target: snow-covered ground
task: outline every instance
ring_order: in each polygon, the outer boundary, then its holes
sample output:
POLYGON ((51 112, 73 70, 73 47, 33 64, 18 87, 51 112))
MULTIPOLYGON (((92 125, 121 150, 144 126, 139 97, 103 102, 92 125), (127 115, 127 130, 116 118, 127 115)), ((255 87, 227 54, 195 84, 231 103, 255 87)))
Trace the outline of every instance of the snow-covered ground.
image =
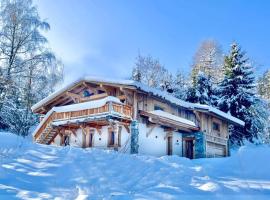
POLYGON ((106 151, 95 149, 84 149, 65 147, 57 147, 34 144, 26 140, 7 133, 0 133, 0 199, 105 199, 201 199, 270 199, 270 148, 265 146, 253 147, 243 147, 228 158, 204 159, 191 160, 175 156, 158 158, 147 156, 140 156, 123 154, 111 151, 106 151))

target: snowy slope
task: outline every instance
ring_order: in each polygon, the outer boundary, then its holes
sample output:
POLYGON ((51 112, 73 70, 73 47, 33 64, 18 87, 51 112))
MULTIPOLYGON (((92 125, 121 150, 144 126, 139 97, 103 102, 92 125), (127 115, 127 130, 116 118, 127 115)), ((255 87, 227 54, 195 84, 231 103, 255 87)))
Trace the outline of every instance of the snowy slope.
POLYGON ((270 164, 269 160, 270 156, 270 151, 269 147, 243 147, 230 158, 223 158, 190 160, 176 156, 156 158, 148 156, 139 156, 123 154, 115 152, 92 149, 80 149, 78 148, 45 146, 31 143, 27 141, 6 133, 0 133, 0 199, 246 199, 269 199, 270 195, 270 164))

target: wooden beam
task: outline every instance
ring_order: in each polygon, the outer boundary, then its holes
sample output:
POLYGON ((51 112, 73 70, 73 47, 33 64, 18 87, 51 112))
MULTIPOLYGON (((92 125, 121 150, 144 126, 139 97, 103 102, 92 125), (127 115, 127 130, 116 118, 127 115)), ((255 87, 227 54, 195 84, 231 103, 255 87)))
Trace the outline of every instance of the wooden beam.
POLYGON ((77 136, 76 131, 76 129, 72 128, 74 129, 70 129, 70 130, 75 137, 77 136))
POLYGON ((51 108, 57 105, 62 105, 62 102, 68 100, 66 99, 70 97, 60 96, 62 97, 60 97, 55 101, 50 104, 50 106, 51 108))
POLYGON ((72 98, 74 102, 79 103, 81 102, 81 98, 83 98, 79 95, 74 93, 68 92, 66 92, 67 96, 71 97, 72 98))
POLYGON ((102 133, 101 128, 97 127, 96 128, 96 129, 99 135, 103 134, 102 133))
POLYGON ((67 95, 71 97, 77 98, 81 98, 81 96, 77 94, 70 92, 66 92, 67 95))
POLYGON ((153 124, 152 126, 151 124, 150 130, 146 133, 146 137, 147 137, 151 134, 154 129, 154 128, 158 126, 157 124, 153 124))
POLYGON ((127 131, 129 133, 130 133, 130 129, 128 125, 123 125, 127 131))
POLYGON ((70 97, 67 99, 67 100, 62 102, 62 103, 60 104, 65 105, 70 102, 76 103, 76 101, 70 97))
POLYGON ((164 128, 164 131, 167 132, 171 132, 176 130, 177 129, 173 128, 169 127, 171 128, 164 128))
POLYGON ((49 141, 47 144, 49 145, 53 142, 56 137, 60 132, 60 130, 58 129, 56 129, 56 133, 54 135, 49 141))

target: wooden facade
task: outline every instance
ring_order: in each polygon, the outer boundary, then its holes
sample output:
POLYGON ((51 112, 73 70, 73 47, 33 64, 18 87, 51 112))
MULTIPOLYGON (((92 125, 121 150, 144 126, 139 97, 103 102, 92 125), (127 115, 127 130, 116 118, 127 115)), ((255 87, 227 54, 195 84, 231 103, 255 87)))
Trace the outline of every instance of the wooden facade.
MULTIPOLYGON (((166 140, 166 147, 168 154, 172 155, 173 132, 179 132, 187 134, 191 133, 200 132, 204 138, 203 143, 206 157, 221 156, 228 156, 228 150, 227 142, 229 137, 228 130, 228 120, 212 113, 206 112, 177 105, 150 92, 139 89, 132 85, 102 81, 80 81, 47 99, 32 108, 34 112, 41 115, 41 123, 35 132, 33 139, 39 143, 50 144, 55 143, 56 137, 60 138, 60 145, 64 145, 68 143, 66 135, 72 135, 76 136, 76 132, 78 129, 82 130, 82 147, 94 147, 93 138, 95 129, 98 134, 103 134, 101 130, 106 126, 108 134, 107 147, 117 149, 129 142, 121 142, 121 132, 124 128, 126 132, 130 134, 130 125, 131 121, 135 120, 142 124, 145 124, 148 129, 146 136, 148 137, 156 126, 162 127, 165 133, 164 140, 166 140), (58 112, 56 108, 60 106, 65 106, 78 104, 88 102, 95 102, 106 98, 107 97, 115 97, 120 101, 117 103, 108 101, 103 106, 86 109, 80 109, 66 112, 64 111, 58 112), (195 123, 192 126, 172 119, 152 114, 150 113, 155 110, 159 110, 177 116, 195 123)), ((196 150, 193 146, 199 144, 195 144, 195 138, 190 136, 182 137, 182 155, 194 158, 196 150)))

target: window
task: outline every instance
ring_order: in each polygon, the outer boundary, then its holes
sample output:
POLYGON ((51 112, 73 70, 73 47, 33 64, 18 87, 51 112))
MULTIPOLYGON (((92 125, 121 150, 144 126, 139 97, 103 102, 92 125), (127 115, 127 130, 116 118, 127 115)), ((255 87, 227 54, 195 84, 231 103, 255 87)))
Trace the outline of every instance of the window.
POLYGON ((115 132, 114 131, 110 131, 109 134, 109 138, 108 145, 110 146, 114 146, 115 144, 115 132))
POLYGON ((102 94, 106 92, 102 90, 101 90, 99 90, 98 89, 97 94, 102 94))
POLYGON ((118 129, 119 129, 118 132, 118 146, 121 147, 121 138, 122 126, 119 126, 118 129))
POLYGON ((89 147, 93 147, 93 140, 94 134, 94 130, 90 130, 89 137, 89 147))
POLYGON ((164 111, 164 107, 163 109, 162 107, 158 105, 154 105, 154 110, 159 110, 164 111))
POLYGON ((70 145, 70 139, 68 135, 65 135, 64 137, 64 141, 63 142, 64 146, 66 146, 70 145))
POLYGON ((220 124, 215 122, 214 121, 212 127, 214 131, 218 131, 219 133, 220 129, 220 124))
POLYGON ((84 90, 83 92, 83 96, 86 97, 92 96, 94 93, 89 92, 88 90, 84 90))
POLYGON ((195 122, 195 114, 191 111, 186 111, 187 113, 187 119, 192 121, 195 122))
POLYGON ((192 121, 195 122, 196 118, 194 113, 193 112, 193 111, 181 108, 178 108, 178 116, 179 116, 181 117, 192 121))

